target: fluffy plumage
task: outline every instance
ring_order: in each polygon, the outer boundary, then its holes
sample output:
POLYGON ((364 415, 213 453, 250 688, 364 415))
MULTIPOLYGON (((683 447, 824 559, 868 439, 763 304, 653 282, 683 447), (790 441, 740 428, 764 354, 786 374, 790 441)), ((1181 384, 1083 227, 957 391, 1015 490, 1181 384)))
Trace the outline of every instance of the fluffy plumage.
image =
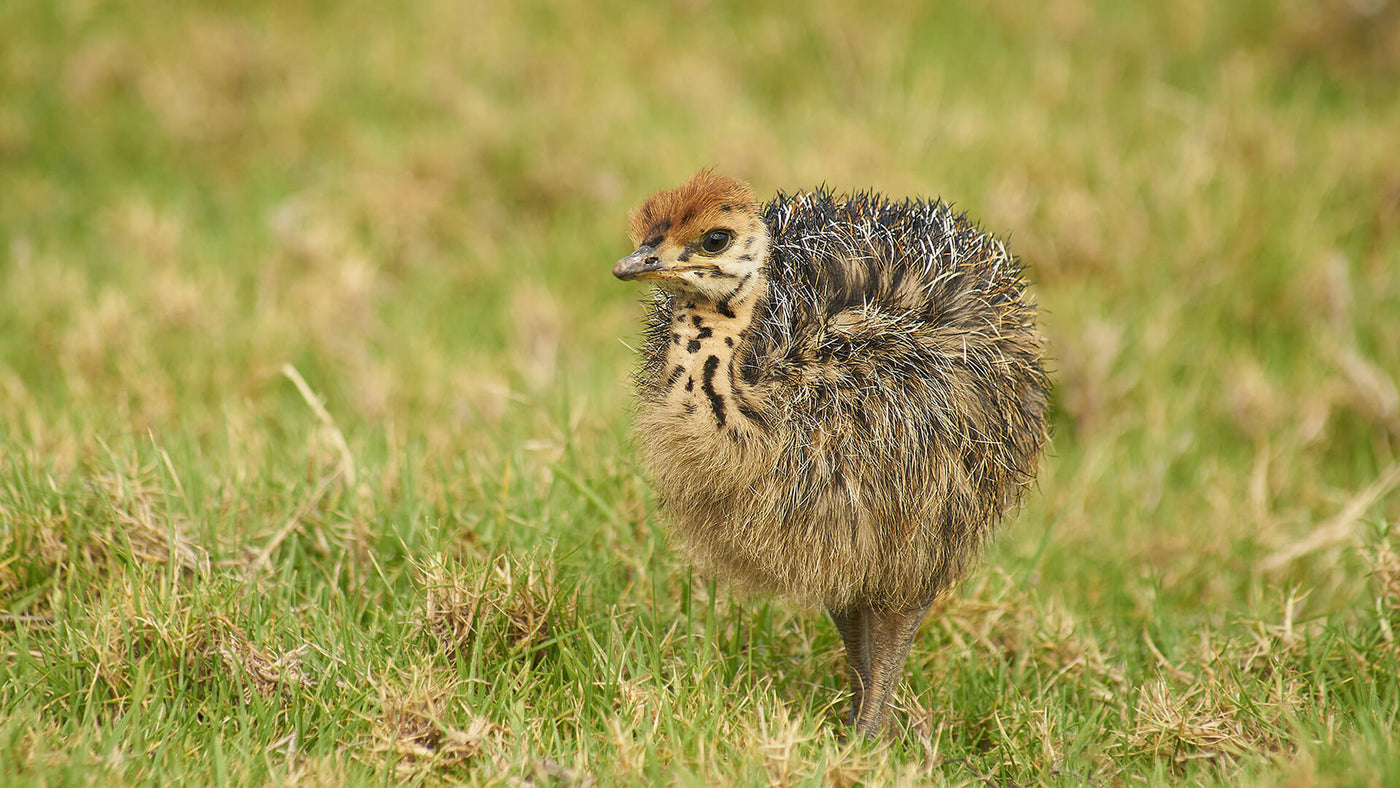
MULTIPOLYGON (((930 604, 964 577, 984 544, 1031 483, 1046 436, 1047 381, 1033 303, 1025 291, 1021 267, 1001 243, 937 200, 892 201, 871 192, 840 196, 827 189, 778 196, 760 207, 746 184, 703 170, 678 189, 659 192, 631 214, 632 237, 640 247, 614 270, 621 278, 655 279, 638 382, 637 441, 675 536, 692 560, 739 587, 825 605, 841 627, 849 611, 896 611, 916 624, 930 604), (729 244, 711 255, 727 233, 729 244)), ((870 683, 869 659, 852 654, 852 682, 870 683)), ((857 651, 872 625, 852 622, 857 651)))

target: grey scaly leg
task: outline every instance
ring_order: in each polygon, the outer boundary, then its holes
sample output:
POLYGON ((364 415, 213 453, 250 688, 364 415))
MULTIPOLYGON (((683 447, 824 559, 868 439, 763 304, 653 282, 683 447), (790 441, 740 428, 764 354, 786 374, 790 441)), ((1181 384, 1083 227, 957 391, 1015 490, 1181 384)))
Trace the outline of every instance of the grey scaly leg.
POLYGON ((848 723, 855 726, 859 718, 866 689, 870 680, 871 653, 870 634, 871 611, 868 606, 857 605, 845 610, 828 609, 829 614, 836 626, 845 646, 848 682, 852 695, 852 702, 848 723))
POLYGON ((857 731, 868 740, 876 739, 883 731, 888 703, 903 674, 903 670, 912 642, 926 613, 931 605, 925 605, 912 610, 868 610, 869 665, 863 700, 857 723, 857 731))

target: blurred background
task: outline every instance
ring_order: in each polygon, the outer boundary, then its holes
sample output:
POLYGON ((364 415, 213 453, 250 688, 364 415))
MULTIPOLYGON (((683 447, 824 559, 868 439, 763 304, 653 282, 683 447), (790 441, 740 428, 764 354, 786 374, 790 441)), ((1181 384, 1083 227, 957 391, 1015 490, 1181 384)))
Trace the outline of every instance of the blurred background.
MULTIPOLYGON (((336 528, 295 530, 291 542, 412 556, 414 523, 434 523, 500 549, 568 546, 578 567, 611 572, 657 541, 651 502, 626 439, 641 293, 608 273, 628 248, 623 217, 643 197, 709 165, 751 182, 760 195, 818 185, 945 198, 1005 239, 1028 266, 1054 361, 1054 445, 1029 508, 992 553, 992 565, 1011 567, 1112 631, 1178 615, 1180 628, 1221 623, 1272 588, 1306 586, 1312 614, 1347 609, 1367 580, 1352 544, 1400 511, 1400 65, 1400 4, 1386 0, 975 3, 497 2, 130 3, 20 0, 0 7, 0 455, 10 479, 51 480, 56 504, 15 481, 8 490, 9 517, 83 500, 99 468, 114 464, 180 489, 180 521, 215 560, 237 561, 249 544, 281 546, 284 509, 335 468, 334 501, 312 508, 336 528)), ((44 606, 39 578, 70 556, 37 526, 11 528, 0 588, 44 606)))

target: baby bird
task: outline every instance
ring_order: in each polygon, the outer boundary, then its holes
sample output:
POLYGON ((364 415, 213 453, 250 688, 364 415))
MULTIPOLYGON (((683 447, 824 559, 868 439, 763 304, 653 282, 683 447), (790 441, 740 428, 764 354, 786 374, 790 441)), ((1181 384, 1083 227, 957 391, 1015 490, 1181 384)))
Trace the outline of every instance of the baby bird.
POLYGON ((931 605, 965 577, 982 547, 1030 486, 1047 436, 1043 344, 1018 263, 1001 243, 937 200, 892 201, 873 193, 838 195, 825 188, 758 201, 748 184, 704 169, 675 189, 658 191, 628 215, 634 250, 612 268, 616 278, 654 283, 638 379, 634 437, 679 547, 700 567, 738 587, 824 606, 844 639, 853 702, 849 721, 866 739, 878 737, 915 634, 931 605))

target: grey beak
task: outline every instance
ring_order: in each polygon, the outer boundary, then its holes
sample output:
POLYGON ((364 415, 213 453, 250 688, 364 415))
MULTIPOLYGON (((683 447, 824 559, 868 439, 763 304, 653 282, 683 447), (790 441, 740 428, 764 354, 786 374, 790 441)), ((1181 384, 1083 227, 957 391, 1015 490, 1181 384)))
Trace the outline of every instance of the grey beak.
POLYGON ((612 271, 614 276, 622 280, 632 280, 642 274, 658 270, 662 267, 660 260, 654 253, 654 247, 643 245, 634 252, 618 261, 612 271))

